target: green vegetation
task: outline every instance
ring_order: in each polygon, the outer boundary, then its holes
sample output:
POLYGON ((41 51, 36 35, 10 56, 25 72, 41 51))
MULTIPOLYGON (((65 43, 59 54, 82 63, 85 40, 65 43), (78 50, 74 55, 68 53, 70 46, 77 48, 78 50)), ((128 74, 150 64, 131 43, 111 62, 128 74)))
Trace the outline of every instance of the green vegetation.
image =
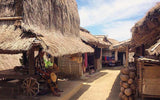
POLYGON ((45 68, 50 68, 48 67, 53 66, 53 63, 44 59, 45 64, 45 68))

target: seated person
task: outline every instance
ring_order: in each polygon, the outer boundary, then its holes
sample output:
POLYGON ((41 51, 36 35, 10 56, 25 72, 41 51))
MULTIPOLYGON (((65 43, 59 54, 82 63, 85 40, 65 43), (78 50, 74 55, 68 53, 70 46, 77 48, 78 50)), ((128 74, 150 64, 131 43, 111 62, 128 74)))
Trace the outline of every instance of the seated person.
POLYGON ((55 80, 57 80, 57 77, 53 71, 53 68, 47 69, 45 67, 44 58, 43 60, 44 52, 43 53, 42 49, 40 49, 38 54, 35 59, 35 66, 37 73, 41 75, 43 79, 44 78, 46 80, 53 94, 53 95, 58 96, 59 96, 61 95, 56 92, 61 92, 58 88, 55 80))

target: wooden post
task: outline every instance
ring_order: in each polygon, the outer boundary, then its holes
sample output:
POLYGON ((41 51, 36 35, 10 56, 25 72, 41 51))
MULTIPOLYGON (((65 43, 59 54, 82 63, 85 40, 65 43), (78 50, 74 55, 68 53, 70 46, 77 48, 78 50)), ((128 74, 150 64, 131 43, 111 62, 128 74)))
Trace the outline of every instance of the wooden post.
POLYGON ((115 60, 117 63, 118 59, 118 50, 116 48, 115 53, 115 60))
POLYGON ((141 46, 141 53, 142 51, 141 56, 145 56, 145 48, 143 43, 141 46))
POLYGON ((129 64, 129 47, 127 45, 126 50, 126 64, 125 64, 127 68, 129 64))
POLYGON ((102 47, 101 49, 100 53, 101 51, 100 56, 100 69, 102 69, 102 47))
POLYGON ((100 60, 102 60, 102 47, 101 49, 100 53, 101 51, 100 56, 100 60))
POLYGON ((100 64, 101 62, 100 63, 101 59, 102 55, 101 57, 102 54, 101 53, 102 49, 97 47, 95 49, 94 57, 95 55, 94 60, 94 68, 97 70, 99 70, 101 66, 100 64))
POLYGON ((26 66, 27 66, 27 53, 25 51, 23 54, 23 65, 26 66))
POLYGON ((33 48, 30 50, 29 51, 28 59, 29 63, 29 75, 34 75, 35 73, 35 68, 34 64, 35 66, 34 61, 35 63, 34 54, 34 49, 33 48))
POLYGON ((126 63, 126 53, 123 53, 123 60, 122 64, 125 65, 126 63))

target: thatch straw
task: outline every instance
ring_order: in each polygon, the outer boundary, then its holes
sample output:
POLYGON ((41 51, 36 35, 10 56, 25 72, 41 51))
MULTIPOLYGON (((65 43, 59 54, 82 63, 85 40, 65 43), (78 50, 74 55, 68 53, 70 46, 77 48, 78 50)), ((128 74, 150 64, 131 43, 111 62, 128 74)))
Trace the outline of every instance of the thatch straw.
POLYGON ((111 38, 106 38, 105 42, 106 41, 108 41, 111 45, 109 48, 109 50, 113 50, 113 46, 120 43, 119 42, 119 41, 116 40, 111 38))
POLYGON ((15 9, 13 9, 14 7, 14 3, 15 5, 14 0, 0 0, 0 17, 11 17, 15 15, 15 9))
MULTIPOLYGON (((24 32, 24 29, 23 32, 21 28, 20 30, 19 28, 15 30, 15 26, 11 25, 13 26, 5 26, 1 27, 2 31, 0 33, 0 53, 7 53, 12 54, 17 53, 21 53, 30 50, 34 45, 38 46, 37 45, 43 46, 44 49, 45 47, 46 52, 50 53, 53 56, 59 56, 72 54, 79 53, 90 52, 94 52, 93 48, 84 44, 80 39, 81 38, 75 37, 76 38, 68 37, 64 37, 63 35, 59 34, 59 35, 52 32, 47 31, 43 31, 44 33, 48 33, 47 34, 43 34, 43 36, 39 35, 37 32, 35 36, 31 30, 25 30, 29 32, 24 32)), ((38 31, 34 31, 34 34, 36 32, 38 31)))
POLYGON ((35 27, 40 27, 38 28, 52 31, 59 31, 61 35, 62 34, 66 36, 79 36, 79 28, 80 22, 78 12, 77 5, 75 0, 24 0, 23 4, 24 14, 24 23, 27 25, 35 27))
POLYGON ((9 11, 11 13, 10 16, 21 15, 22 15, 22 13, 17 13, 21 11, 21 7, 23 12, 23 17, 21 28, 17 29, 15 29, 14 25, 13 27, 14 21, 0 21, 0 24, 2 31, 0 31, 0 51, 7 53, 18 53, 26 51, 33 47, 33 44, 39 44, 44 47, 46 51, 50 53, 54 56, 60 56, 70 54, 89 52, 94 52, 93 48, 84 44, 80 39, 79 36, 79 28, 80 22, 78 12, 77 5, 75 0, 22 0, 10 0, 9 2, 5 1, 0 3, 1 4, 5 5, 4 8, 4 13, 8 10, 9 4, 12 3, 16 5, 16 7, 10 7, 14 9, 13 14, 9 11), (33 35, 31 36, 31 38, 29 34, 33 35), (18 10, 17 7, 20 7, 18 10))
POLYGON ((61 33, 62 34, 66 36, 79 36, 79 29, 80 21, 78 12, 77 5, 75 0, 34 0, 0 0, 0 17, 10 17, 23 16, 23 21, 26 25, 34 27, 39 27, 39 29, 41 29, 53 31, 60 31, 61 33))
POLYGON ((46 34, 46 36, 45 34, 43 38, 42 36, 42 40, 47 44, 49 50, 46 51, 54 56, 58 56, 67 55, 79 53, 92 52, 94 52, 94 49, 91 47, 83 43, 80 39, 80 38, 77 37, 77 38, 66 37, 58 35, 46 34))
POLYGON ((151 45, 160 38, 160 3, 157 3, 157 5, 151 9, 149 11, 146 15, 146 16, 136 23, 134 27, 133 27, 131 31, 132 31, 132 44, 137 46, 141 46, 139 45, 144 44, 151 45))
POLYGON ((115 40, 116 39, 109 38, 104 35, 96 35, 96 36, 99 40, 103 41, 108 44, 110 45, 109 48, 109 50, 113 50, 113 46, 119 44, 119 41, 115 40))
POLYGON ((107 39, 111 44, 113 46, 119 43, 120 42, 116 40, 111 38, 107 38, 107 39))
POLYGON ((122 41, 116 44, 114 44, 112 49, 118 49, 122 51, 125 51, 127 46, 130 46, 131 42, 131 39, 127 39, 129 40, 122 41))
POLYGON ((0 17, 11 17, 18 16, 22 16, 22 11, 23 9, 22 10, 23 6, 22 8, 23 2, 22 4, 23 0, 0 0, 0 17))
POLYGON ((91 34, 90 33, 89 31, 83 28, 81 28, 80 31, 80 38, 87 43, 89 43, 91 45, 98 45, 98 39, 91 34))
POLYGON ((24 34, 22 30, 18 28, 19 29, 15 29, 15 26, 13 25, 8 26, 4 25, 0 27, 1 31, 0 32, 0 52, 3 53, 2 51, 4 51, 4 53, 11 53, 9 54, 16 53, 20 53, 28 50, 31 49, 33 43, 34 44, 36 40, 36 38, 34 37, 30 37, 29 35, 25 37, 25 36, 22 35, 24 34))
POLYGON ((111 45, 110 44, 99 39, 95 36, 93 35, 87 30, 81 27, 80 30, 80 37, 82 40, 83 41, 88 44, 93 45, 91 46, 96 46, 102 48, 107 48, 111 45))

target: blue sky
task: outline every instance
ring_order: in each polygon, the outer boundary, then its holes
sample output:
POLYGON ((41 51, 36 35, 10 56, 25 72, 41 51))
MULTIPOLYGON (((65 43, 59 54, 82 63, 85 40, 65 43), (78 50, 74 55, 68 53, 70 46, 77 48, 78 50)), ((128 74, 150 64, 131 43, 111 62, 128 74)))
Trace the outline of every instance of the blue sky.
POLYGON ((106 35, 110 38, 117 39, 115 40, 122 41, 131 38, 131 34, 130 30, 135 23, 139 20, 144 17, 147 11, 151 8, 158 2, 160 2, 160 0, 75 0, 77 1, 80 18, 81 22, 81 26, 89 30, 92 34, 97 35, 106 35))

